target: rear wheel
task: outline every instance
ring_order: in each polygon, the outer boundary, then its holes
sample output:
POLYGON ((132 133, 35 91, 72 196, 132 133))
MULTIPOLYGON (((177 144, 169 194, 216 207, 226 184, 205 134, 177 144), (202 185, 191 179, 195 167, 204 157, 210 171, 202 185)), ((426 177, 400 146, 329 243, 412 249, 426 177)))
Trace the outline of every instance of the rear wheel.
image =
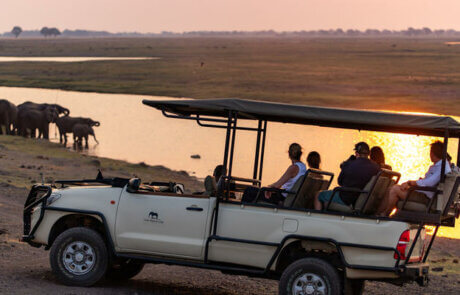
POLYGON ((279 285, 279 295, 341 295, 341 279, 336 269, 330 264, 324 260, 317 258, 303 258, 293 263, 286 268, 281 277, 279 285))
POLYGON ((82 227, 77 227, 66 230, 58 236, 54 242, 50 252, 50 262, 53 272, 61 282, 67 285, 84 286, 91 286, 100 280, 104 275, 107 269, 108 259, 108 252, 104 241, 100 235, 95 231, 91 229, 82 227))
POLYGON ((126 280, 130 279, 135 276, 141 272, 144 266, 144 264, 133 260, 128 259, 128 260, 119 261, 112 264, 108 269, 106 274, 106 278, 112 280, 126 280))

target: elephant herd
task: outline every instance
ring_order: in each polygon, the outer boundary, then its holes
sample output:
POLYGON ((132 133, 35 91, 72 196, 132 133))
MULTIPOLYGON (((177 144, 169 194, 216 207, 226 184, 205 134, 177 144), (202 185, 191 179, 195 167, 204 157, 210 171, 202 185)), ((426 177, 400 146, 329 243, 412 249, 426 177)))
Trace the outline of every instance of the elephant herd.
POLYGON ((85 138, 85 147, 88 148, 88 136, 92 135, 97 144, 98 142, 94 133, 93 127, 100 126, 100 122, 88 118, 78 117, 73 117, 69 116, 70 110, 57 104, 49 104, 45 103, 41 104, 27 101, 17 106, 5 99, 0 99, 0 134, 3 134, 3 126, 7 135, 20 135, 26 137, 49 139, 49 123, 55 123, 59 131, 60 143, 67 144, 67 133, 73 133, 74 143, 81 147, 85 138))

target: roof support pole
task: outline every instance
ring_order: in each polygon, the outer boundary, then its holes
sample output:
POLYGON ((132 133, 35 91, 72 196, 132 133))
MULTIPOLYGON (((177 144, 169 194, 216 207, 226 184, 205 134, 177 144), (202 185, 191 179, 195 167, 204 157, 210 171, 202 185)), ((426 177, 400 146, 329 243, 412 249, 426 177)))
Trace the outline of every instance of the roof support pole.
POLYGON ((257 136, 256 143, 255 158, 254 162, 253 179, 257 179, 258 173, 259 160, 260 152, 260 144, 262 128, 262 120, 259 120, 258 123, 257 136))
POLYGON ((445 132, 444 138, 443 155, 442 159, 441 176, 441 183, 444 183, 445 179, 445 175, 447 156, 447 151, 448 139, 449 133, 447 129, 445 132))
POLYGON ((228 114, 227 127, 225 143, 224 154, 223 162, 223 166, 225 170, 225 175, 227 175, 228 169, 227 165, 228 163, 228 154, 229 150, 230 134, 231 131, 232 115, 230 110, 228 114))
POLYGON ((265 144, 266 138, 267 124, 267 120, 265 120, 263 124, 262 144, 261 151, 259 173, 258 180, 262 180, 263 165, 264 157, 265 144))
POLYGON ((457 166, 460 167, 460 136, 458 139, 458 144, 457 159, 457 166))
MULTIPOLYGON (((224 175, 227 175, 227 171, 228 157, 229 149, 230 135, 233 118, 232 110, 228 112, 227 127, 224 155, 223 164, 225 171, 224 175)), ((214 217, 212 231, 212 235, 216 235, 217 231, 218 217, 219 209, 220 197, 222 196, 217 195, 216 201, 216 205, 214 211, 214 217)), ((207 260, 207 256, 206 254, 205 260, 207 260)))
POLYGON ((234 151, 236 132, 237 118, 237 114, 235 113, 233 113, 232 118, 233 116, 232 136, 230 149, 229 168, 228 172, 229 170, 228 176, 232 176, 233 159, 234 155, 234 151))

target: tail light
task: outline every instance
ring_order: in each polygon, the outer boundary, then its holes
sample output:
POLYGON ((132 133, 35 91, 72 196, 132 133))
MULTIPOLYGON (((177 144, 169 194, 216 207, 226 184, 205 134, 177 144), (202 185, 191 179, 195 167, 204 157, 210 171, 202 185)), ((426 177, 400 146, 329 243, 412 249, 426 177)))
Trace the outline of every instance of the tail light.
MULTIPOLYGON (((406 259, 406 249, 410 241, 410 230, 405 230, 401 235, 397 244, 396 248, 400 255, 399 259, 404 260, 406 259)), ((398 255, 396 252, 394 255, 394 259, 398 259, 398 255)))

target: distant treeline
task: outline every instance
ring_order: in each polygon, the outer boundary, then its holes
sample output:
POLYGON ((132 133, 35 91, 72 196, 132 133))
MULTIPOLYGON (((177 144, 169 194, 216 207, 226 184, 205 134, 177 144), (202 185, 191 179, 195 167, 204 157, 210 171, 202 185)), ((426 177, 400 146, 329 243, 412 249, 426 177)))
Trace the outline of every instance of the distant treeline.
POLYGON ((214 37, 237 36, 260 37, 279 36, 332 37, 389 37, 393 36, 410 37, 460 37, 460 32, 452 29, 444 30, 440 29, 436 30, 432 30, 426 27, 419 29, 410 27, 405 30, 380 30, 376 29, 358 30, 351 29, 345 30, 341 29, 300 31, 290 31, 280 32, 272 30, 256 31, 199 31, 181 32, 183 33, 165 31, 158 33, 149 33, 127 32, 113 33, 106 31, 78 30, 69 30, 67 29, 62 32, 55 28, 47 28, 45 27, 40 30, 23 30, 17 26, 11 31, 0 34, 0 36, 7 37, 42 37, 53 36, 55 37, 59 35, 65 37, 148 37, 201 36, 214 37))

